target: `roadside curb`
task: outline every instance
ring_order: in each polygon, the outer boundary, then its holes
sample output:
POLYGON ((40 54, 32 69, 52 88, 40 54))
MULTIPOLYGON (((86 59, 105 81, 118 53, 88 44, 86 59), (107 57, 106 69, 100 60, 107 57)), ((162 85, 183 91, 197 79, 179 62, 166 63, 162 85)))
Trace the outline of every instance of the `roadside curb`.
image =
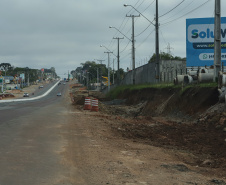
POLYGON ((20 99, 16 99, 4 100, 0 100, 0 103, 15 102, 30 101, 39 99, 46 96, 58 85, 59 81, 62 81, 60 80, 58 81, 57 81, 55 85, 54 85, 46 92, 42 95, 32 98, 20 99))

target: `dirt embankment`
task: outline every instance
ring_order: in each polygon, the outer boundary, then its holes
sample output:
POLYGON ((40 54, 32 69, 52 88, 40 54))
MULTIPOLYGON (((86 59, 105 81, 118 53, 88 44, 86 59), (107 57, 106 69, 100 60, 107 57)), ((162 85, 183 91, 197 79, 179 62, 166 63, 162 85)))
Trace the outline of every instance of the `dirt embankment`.
POLYGON ((126 99, 126 105, 136 105, 140 103, 146 103, 139 115, 148 116, 158 116, 183 117, 181 116, 196 118, 198 115, 217 103, 218 101, 218 93, 217 88, 203 88, 195 87, 193 88, 189 88, 183 91, 182 93, 180 89, 168 88, 158 89, 154 88, 150 88, 141 90, 131 91, 126 91, 120 94, 119 99, 126 99))
MULTIPOLYGON (((193 159, 189 159, 186 157, 181 157, 181 160, 185 163, 195 166, 200 166, 214 169, 219 176, 224 177, 226 176, 226 160, 225 156, 226 152, 226 107, 224 103, 218 103, 218 93, 217 88, 206 88, 194 87, 186 89, 182 93, 180 90, 172 88, 160 89, 149 88, 147 89, 132 91, 125 91, 119 95, 117 100, 107 101, 101 101, 99 105, 100 112, 109 115, 107 119, 114 120, 114 124, 109 125, 114 133, 120 136, 131 139, 137 142, 144 142, 155 146, 185 151, 194 155, 193 159)), ((99 95, 94 94, 90 96, 98 98, 99 95)))

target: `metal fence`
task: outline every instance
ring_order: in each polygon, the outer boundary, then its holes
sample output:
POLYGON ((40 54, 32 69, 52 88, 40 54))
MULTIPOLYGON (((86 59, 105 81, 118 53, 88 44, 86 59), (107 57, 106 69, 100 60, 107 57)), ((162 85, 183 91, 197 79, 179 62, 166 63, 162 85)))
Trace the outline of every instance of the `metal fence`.
MULTIPOLYGON (((198 71, 198 69, 205 68, 205 66, 193 67, 186 67, 186 61, 170 60, 161 60, 160 63, 160 75, 159 80, 156 76, 156 64, 154 63, 149 63, 139 67, 135 69, 135 84, 159 83, 160 82, 173 83, 175 78, 179 75, 183 75, 188 74, 189 71, 198 71)), ((133 84, 133 75, 132 71, 130 71, 126 73, 125 77, 121 80, 119 84, 117 84, 111 85, 111 89, 119 85, 128 85, 133 84)), ((226 67, 222 65, 223 71, 224 72, 226 72, 226 67)), ((106 91, 107 93, 107 88, 102 91, 106 91)))

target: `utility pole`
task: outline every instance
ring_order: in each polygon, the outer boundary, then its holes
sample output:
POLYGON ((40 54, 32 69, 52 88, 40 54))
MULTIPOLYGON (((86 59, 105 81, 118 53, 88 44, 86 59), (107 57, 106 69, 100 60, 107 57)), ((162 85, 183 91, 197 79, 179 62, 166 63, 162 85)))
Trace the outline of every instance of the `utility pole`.
POLYGON ((123 38, 115 37, 117 38, 114 37, 113 39, 117 39, 118 43, 118 48, 117 61, 118 65, 117 78, 117 82, 118 84, 120 80, 120 76, 119 71, 120 67, 119 64, 120 66, 120 61, 119 48, 119 41, 120 39, 124 39, 124 36, 123 38))
POLYGON ((103 52, 106 53, 108 54, 108 93, 110 90, 110 53, 114 53, 109 51, 107 52, 103 52))
POLYGON ((214 77, 213 81, 216 82, 218 82, 218 75, 220 71, 221 65, 221 0, 215 0, 215 16, 214 33, 214 77))
POLYGON ((97 67, 97 83, 99 83, 99 71, 97 67))
POLYGON ((113 85, 114 83, 114 58, 113 60, 113 85))
MULTIPOLYGON (((101 76, 100 84, 100 88, 102 91, 102 69, 100 67, 100 78, 101 76)), ((100 62, 102 68, 102 62, 106 60, 98 60, 96 61, 100 62)))
POLYGON ((90 72, 86 71, 86 78, 87 86, 87 90, 89 90, 89 74, 88 73, 90 72))
POLYGON ((133 81, 133 85, 135 85, 135 47, 134 32, 134 18, 136 17, 140 17, 140 14, 139 16, 131 15, 130 16, 126 15, 126 17, 131 17, 132 19, 132 66, 133 70, 132 71, 133 81))
POLYGON ((156 51, 156 79, 159 79, 157 80, 159 83, 160 79, 160 68, 159 53, 159 28, 158 13, 158 0, 156 0, 156 19, 155 17, 156 21, 155 23, 156 35, 156 40, 155 38, 156 44, 156 49, 155 47, 156 51))

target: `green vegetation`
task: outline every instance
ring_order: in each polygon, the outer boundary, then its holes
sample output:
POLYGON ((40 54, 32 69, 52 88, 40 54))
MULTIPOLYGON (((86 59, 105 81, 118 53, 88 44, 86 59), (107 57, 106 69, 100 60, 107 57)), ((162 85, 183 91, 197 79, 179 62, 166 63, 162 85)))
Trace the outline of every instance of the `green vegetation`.
POLYGON ((114 99, 115 99, 121 94, 125 91, 132 91, 146 89, 151 88, 162 89, 166 88, 180 89, 180 94, 184 94, 182 93, 187 89, 197 87, 204 88, 217 87, 217 83, 213 82, 212 83, 208 83, 194 84, 190 84, 185 86, 179 85, 174 85, 173 83, 169 83, 151 84, 147 84, 131 85, 127 85, 119 86, 110 91, 106 96, 109 98, 114 99))
MULTIPOLYGON (((163 52, 162 51, 159 55, 162 60, 186 60, 186 58, 182 58, 178 56, 174 56, 168 53, 163 52)), ((155 62, 156 60, 156 54, 152 54, 154 55, 150 58, 149 63, 151 62, 155 62)))
POLYGON ((117 98, 117 96, 125 91, 130 91, 146 89, 151 88, 163 89, 164 88, 174 88, 178 86, 174 86, 173 83, 162 83, 160 84, 147 84, 131 85, 127 85, 119 86, 115 88, 108 93, 107 94, 106 96, 113 99, 116 98, 117 98))
MULTIPOLYGON (((35 82, 40 79, 41 75, 41 70, 37 69, 33 69, 26 67, 15 67, 13 66, 9 63, 0 63, 0 76, 13 76, 14 78, 19 77, 20 77, 20 74, 25 74, 25 78, 27 79, 29 74, 29 82, 31 83, 35 82)), ((57 77, 54 66, 49 69, 44 69, 43 79, 47 79, 45 78, 51 79, 53 77, 57 77)))
POLYGON ((183 94, 184 91, 190 88, 198 87, 203 88, 209 88, 214 87, 212 88, 217 87, 218 87, 218 84, 216 82, 212 82, 210 83, 203 83, 195 84, 191 84, 184 86, 185 87, 180 86, 181 89, 180 94, 183 94))
MULTIPOLYGON (((97 70, 99 75, 98 77, 99 79, 99 83, 101 80, 101 76, 108 77, 108 69, 106 65, 104 64, 99 64, 93 61, 86 61, 85 63, 81 63, 81 66, 76 68, 76 69, 71 71, 71 74, 78 79, 80 83, 86 84, 86 77, 88 76, 89 80, 90 83, 96 83, 97 81, 97 70), (87 76, 87 72, 88 74, 87 76)), ((119 71, 120 79, 123 79, 125 74, 124 70, 121 67, 118 71, 114 69, 110 68, 110 80, 112 84, 113 82, 113 75, 116 82, 117 78, 117 74, 119 71)))

